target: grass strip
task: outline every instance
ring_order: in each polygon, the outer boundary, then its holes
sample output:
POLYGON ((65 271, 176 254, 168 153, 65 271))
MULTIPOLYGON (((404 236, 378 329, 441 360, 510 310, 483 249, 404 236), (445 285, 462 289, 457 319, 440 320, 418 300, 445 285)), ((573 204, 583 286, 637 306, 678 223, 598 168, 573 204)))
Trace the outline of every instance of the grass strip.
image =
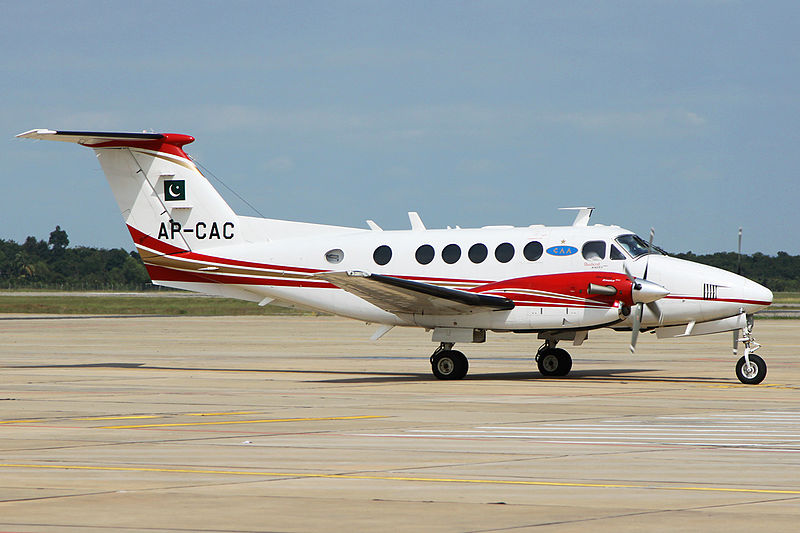
POLYGON ((52 314, 101 315, 162 315, 207 316, 292 315, 304 315, 312 313, 274 306, 258 306, 256 303, 225 298, 195 296, 179 297, 175 296, 161 297, 156 296, 146 297, 136 297, 115 295, 103 296, 74 296, 70 295, 56 296, 52 295, 42 296, 31 295, 15 296, 0 294, 0 314, 52 314))

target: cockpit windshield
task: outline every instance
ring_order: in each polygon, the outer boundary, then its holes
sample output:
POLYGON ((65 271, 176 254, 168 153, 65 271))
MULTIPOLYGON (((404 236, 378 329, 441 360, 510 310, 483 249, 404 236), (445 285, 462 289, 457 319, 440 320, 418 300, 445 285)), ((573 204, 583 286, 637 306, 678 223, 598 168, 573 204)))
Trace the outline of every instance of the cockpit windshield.
POLYGON ((652 245, 652 249, 648 251, 648 243, 636 234, 629 234, 627 235, 623 235, 616 238, 616 242, 627 251, 630 256, 634 258, 647 254, 649 251, 652 253, 661 254, 665 253, 661 249, 652 245))

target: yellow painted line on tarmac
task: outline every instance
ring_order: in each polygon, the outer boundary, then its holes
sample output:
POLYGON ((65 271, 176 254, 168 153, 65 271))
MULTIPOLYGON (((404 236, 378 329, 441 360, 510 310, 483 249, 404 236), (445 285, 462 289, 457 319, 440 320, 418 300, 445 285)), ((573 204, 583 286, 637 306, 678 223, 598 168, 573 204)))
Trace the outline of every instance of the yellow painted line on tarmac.
POLYGON ((72 418, 69 420, 78 421, 87 421, 110 420, 139 419, 144 419, 161 418, 165 415, 131 415, 129 416, 103 417, 94 417, 76 418, 72 418))
POLYGON ((453 478, 419 477, 340 474, 325 474, 223 470, 189 469, 158 468, 152 467, 121 467, 78 465, 53 465, 0 463, 0 468, 18 468, 109 471, 168 473, 247 476, 256 477, 310 478, 415 482, 499 485, 538 486, 576 488, 627 489, 677 491, 691 491, 735 493, 779 494, 800 495, 800 490, 768 489, 700 486, 648 485, 624 484, 615 484, 531 481, 519 480, 453 478))
POLYGON ((191 426, 218 425, 243 424, 271 423, 288 422, 319 421, 346 420, 358 420, 367 419, 386 418, 385 416, 375 415, 365 415, 363 416, 318 417, 300 418, 268 419, 254 420, 242 420, 226 421, 204 422, 170 423, 156 424, 131 425, 119 426, 104 426, 97 429, 134 429, 145 428, 168 427, 191 426))
POLYGON ((745 387, 753 387, 762 389, 781 390, 794 390, 798 388, 798 387, 787 384, 760 384, 755 386, 749 385, 751 386, 740 384, 735 384, 731 385, 710 385, 709 388, 723 388, 730 389, 732 388, 737 389, 745 387))
POLYGON ((206 413, 185 413, 186 416, 212 416, 235 415, 258 414, 258 411, 239 411, 237 412, 228 412, 206 413))
MULTIPOLYGON (((66 419, 73 421, 92 421, 115 420, 144 419, 151 419, 184 416, 192 416, 196 417, 207 416, 221 416, 258 414, 260 411, 239 411, 235 412, 194 413, 177 413, 157 415, 136 415, 114 416, 80 417, 66 419)), ((51 422, 58 419, 30 419, 26 420, 6 420, 0 421, 0 424, 42 423, 45 422, 51 422)), ((186 425, 201 425, 204 423, 190 423, 186 425)), ((297 419, 300 420, 315 420, 313 419, 297 419)))

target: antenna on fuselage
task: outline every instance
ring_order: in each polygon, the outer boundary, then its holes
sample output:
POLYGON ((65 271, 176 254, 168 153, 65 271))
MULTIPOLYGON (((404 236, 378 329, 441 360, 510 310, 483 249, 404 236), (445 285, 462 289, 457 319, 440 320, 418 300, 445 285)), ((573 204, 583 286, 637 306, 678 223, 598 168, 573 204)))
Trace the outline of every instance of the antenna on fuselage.
POLYGON ((737 272, 736 270, 737 275, 741 275, 741 263, 742 241, 742 227, 740 227, 738 231, 738 249, 737 268, 737 272))
POLYGON ((411 224, 411 229, 415 231, 422 231, 427 230, 419 215, 417 212, 408 212, 408 216, 411 224))
POLYGON ((595 207, 563 207, 558 210, 573 210, 578 211, 574 220, 571 226, 587 226, 591 215, 595 207))

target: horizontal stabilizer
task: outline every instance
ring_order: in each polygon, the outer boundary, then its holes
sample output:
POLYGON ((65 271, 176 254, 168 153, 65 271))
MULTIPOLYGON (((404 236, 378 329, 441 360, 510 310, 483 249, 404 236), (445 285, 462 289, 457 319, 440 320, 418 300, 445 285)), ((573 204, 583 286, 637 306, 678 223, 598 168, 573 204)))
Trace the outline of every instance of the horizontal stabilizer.
POLYGON ((70 142, 93 148, 133 147, 173 153, 181 157, 188 159, 187 155, 183 152, 182 147, 194 141, 194 137, 182 134, 142 132, 143 133, 121 132, 59 131, 45 129, 35 129, 17 135, 17 138, 70 142))
POLYGON ((35 129, 17 135, 18 138, 24 138, 44 140, 52 140, 89 145, 112 141, 145 141, 160 140, 166 137, 164 134, 154 133, 140 133, 106 132, 70 131, 58 131, 46 129, 35 129))
POLYGON ((315 277, 323 279, 391 313, 422 314, 428 315, 463 314, 496 310, 509 310, 514 308, 514 302, 507 298, 470 292, 388 276, 358 271, 348 271, 346 272, 329 272, 316 274, 315 277))

